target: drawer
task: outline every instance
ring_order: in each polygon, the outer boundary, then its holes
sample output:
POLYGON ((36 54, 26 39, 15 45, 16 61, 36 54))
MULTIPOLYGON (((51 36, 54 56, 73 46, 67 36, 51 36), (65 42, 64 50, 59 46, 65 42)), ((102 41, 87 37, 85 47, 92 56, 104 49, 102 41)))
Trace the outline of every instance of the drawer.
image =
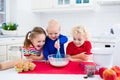
POLYGON ((99 47, 104 48, 114 48, 115 46, 115 44, 113 43, 104 43, 92 42, 92 47, 95 48, 99 47))

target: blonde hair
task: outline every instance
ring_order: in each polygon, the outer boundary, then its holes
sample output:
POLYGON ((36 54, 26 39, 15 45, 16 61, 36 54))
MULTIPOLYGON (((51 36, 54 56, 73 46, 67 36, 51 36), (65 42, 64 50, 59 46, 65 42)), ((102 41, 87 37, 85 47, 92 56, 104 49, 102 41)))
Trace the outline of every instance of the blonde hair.
POLYGON ((48 22, 47 31, 49 27, 50 28, 53 28, 58 27, 60 29, 61 26, 60 25, 58 21, 54 19, 52 19, 48 22))
POLYGON ((33 30, 28 32, 26 35, 24 43, 24 46, 27 50, 31 44, 32 44, 30 40, 31 38, 35 38, 37 36, 35 35, 41 34, 45 34, 46 37, 46 33, 45 30, 41 27, 36 27, 34 28, 33 29, 33 30))
POLYGON ((76 25, 78 26, 74 26, 72 30, 72 34, 77 33, 75 34, 79 34, 85 37, 83 38, 86 40, 88 40, 88 33, 86 29, 85 30, 85 26, 81 25, 76 25))

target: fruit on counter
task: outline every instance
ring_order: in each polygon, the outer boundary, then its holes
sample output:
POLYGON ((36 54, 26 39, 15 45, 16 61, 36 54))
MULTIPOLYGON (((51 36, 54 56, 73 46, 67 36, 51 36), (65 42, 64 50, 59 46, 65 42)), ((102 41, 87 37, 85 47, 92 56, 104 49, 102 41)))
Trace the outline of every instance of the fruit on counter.
POLYGON ((30 63, 29 65, 29 69, 32 70, 34 70, 36 65, 34 63, 30 63))
POLYGON ((16 64, 15 67, 15 68, 17 72, 21 72, 25 71, 34 70, 36 66, 35 64, 29 61, 25 61, 27 62, 21 62, 16 64))
POLYGON ((24 64, 23 62, 23 70, 25 71, 29 71, 29 62, 25 62, 24 64))
POLYGON ((100 67, 102 68, 99 68, 99 74, 102 79, 103 77, 103 72, 108 68, 104 67, 100 67))
POLYGON ((19 62, 21 63, 15 65, 15 68, 17 72, 22 72, 23 70, 23 63, 19 62))
POLYGON ((103 80, 116 80, 117 79, 117 75, 115 71, 111 69, 105 69, 103 73, 103 80))
POLYGON ((120 77, 117 77, 116 80, 120 80, 120 77))
POLYGON ((115 71, 118 77, 120 77, 120 67, 118 66, 113 66, 111 69, 115 71))

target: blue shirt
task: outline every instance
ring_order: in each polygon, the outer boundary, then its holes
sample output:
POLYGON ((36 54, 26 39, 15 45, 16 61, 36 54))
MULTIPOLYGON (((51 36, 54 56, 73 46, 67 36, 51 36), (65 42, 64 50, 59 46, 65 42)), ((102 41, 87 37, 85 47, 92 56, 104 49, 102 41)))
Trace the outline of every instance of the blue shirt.
MULTIPOLYGON (((43 50, 43 53, 46 60, 48 60, 48 55, 52 54, 56 54, 57 52, 57 50, 54 46, 55 43, 57 39, 55 40, 51 40, 47 35, 46 40, 43 50)), ((68 38, 65 36, 60 34, 59 36, 60 46, 60 52, 61 54, 65 54, 64 48, 64 44, 68 41, 68 38)))

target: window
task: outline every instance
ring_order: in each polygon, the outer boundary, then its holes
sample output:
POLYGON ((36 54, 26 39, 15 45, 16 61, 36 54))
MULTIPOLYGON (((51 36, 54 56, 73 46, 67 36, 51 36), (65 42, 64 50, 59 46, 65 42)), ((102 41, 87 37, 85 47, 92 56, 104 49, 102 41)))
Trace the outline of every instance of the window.
POLYGON ((89 0, 76 0, 76 4, 87 3, 89 3, 89 0))
POLYGON ((70 4, 70 0, 58 0, 58 5, 69 5, 70 4))
POLYGON ((0 27, 2 23, 6 21, 6 15, 5 10, 6 12, 5 7, 6 9, 5 4, 5 0, 0 0, 0 27))
POLYGON ((76 4, 81 4, 81 0, 76 0, 76 4))
POLYGON ((83 0, 83 3, 89 3, 89 0, 83 0))

